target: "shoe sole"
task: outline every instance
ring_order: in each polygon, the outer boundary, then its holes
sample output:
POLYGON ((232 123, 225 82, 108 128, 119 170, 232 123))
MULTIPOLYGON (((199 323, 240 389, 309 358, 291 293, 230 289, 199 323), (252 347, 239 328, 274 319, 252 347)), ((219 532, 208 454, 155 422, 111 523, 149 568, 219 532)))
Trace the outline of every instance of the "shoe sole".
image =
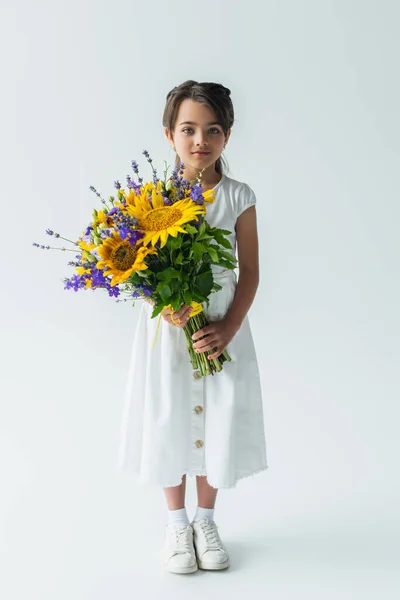
POLYGON ((229 559, 223 563, 209 563, 197 560, 198 566, 199 568, 205 570, 222 570, 228 568, 230 565, 230 561, 229 559))
POLYGON ((198 566, 197 561, 193 566, 187 567, 177 567, 166 565, 166 568, 169 572, 179 574, 188 574, 196 572, 198 570, 198 566))

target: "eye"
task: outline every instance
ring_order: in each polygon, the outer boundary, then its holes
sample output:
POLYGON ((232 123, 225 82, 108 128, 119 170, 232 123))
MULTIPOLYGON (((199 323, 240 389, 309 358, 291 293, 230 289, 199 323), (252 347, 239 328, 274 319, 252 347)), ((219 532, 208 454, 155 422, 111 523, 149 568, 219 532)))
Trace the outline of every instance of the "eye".
MULTIPOLYGON (((221 133, 219 129, 215 127, 213 128, 211 128, 210 131, 214 130, 217 134, 221 133)), ((189 127, 190 128, 185 128, 181 131, 184 132, 189 131, 193 131, 193 129, 189 127)))

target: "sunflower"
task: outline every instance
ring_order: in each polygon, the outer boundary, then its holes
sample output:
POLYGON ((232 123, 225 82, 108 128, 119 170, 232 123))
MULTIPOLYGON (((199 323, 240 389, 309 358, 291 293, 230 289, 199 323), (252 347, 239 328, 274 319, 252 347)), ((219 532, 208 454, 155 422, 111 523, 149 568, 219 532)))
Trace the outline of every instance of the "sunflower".
MULTIPOLYGON (((91 268, 77 267, 76 270, 79 275, 87 274, 91 274, 91 268)), ((85 281, 85 287, 87 288, 91 288, 92 286, 92 280, 89 276, 85 281)))
POLYGON ((79 239, 77 243, 81 250, 81 253, 82 257, 89 261, 94 259, 90 251, 96 248, 96 244, 90 243, 88 243, 80 239, 79 239))
POLYGON ((160 239, 160 248, 166 244, 169 235, 177 238, 178 232, 187 233, 181 226, 186 223, 198 219, 198 215, 206 213, 204 206, 198 205, 189 198, 177 201, 171 205, 164 205, 164 200, 161 191, 160 181, 156 188, 145 185, 141 195, 128 195, 126 209, 130 216, 137 218, 139 228, 144 232, 144 236, 142 240, 143 245, 154 244, 160 239), (151 189, 151 194, 152 206, 148 200, 148 193, 151 189))
POLYGON ((92 249, 96 248, 96 244, 90 243, 92 244, 89 244, 86 242, 80 239, 77 243, 81 250, 85 251, 89 254, 92 249))
POLYGON ((107 226, 112 226, 114 222, 112 218, 112 217, 106 215, 105 211, 103 210, 98 210, 97 213, 96 218, 93 222, 93 227, 96 227, 102 224, 106 225, 107 226))
POLYGON ((107 266, 108 270, 104 272, 104 276, 112 275, 111 287, 121 283, 127 280, 133 271, 144 270, 148 268, 144 261, 145 257, 149 254, 157 254, 157 250, 150 248, 146 248, 141 245, 132 246, 127 239, 122 239, 119 232, 113 232, 113 237, 106 238, 102 245, 98 246, 98 253, 102 259, 95 265, 99 269, 103 269, 107 266))
POLYGON ((211 204, 214 202, 215 198, 216 192, 213 188, 202 193, 205 203, 207 203, 211 204))

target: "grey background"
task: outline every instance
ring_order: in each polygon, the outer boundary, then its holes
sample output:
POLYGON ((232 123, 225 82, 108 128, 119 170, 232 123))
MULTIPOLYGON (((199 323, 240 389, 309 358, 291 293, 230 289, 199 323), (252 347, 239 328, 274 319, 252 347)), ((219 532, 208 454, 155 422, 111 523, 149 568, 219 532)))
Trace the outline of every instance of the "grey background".
MULTIPOLYGON (((399 182, 399 3, 390 1, 158 2, 73 0, 60 2, 22 0, 1 3, 1 56, 3 79, 1 106, 2 224, 0 466, 0 547, 2 570, 0 589, 5 599, 122 600, 135 596, 177 598, 213 596, 330 599, 398 597, 399 521, 399 182), (232 177, 249 183, 257 194, 261 279, 259 291, 249 313, 261 369, 269 470, 239 483, 235 490, 220 490, 214 515, 232 560, 232 568, 218 575, 202 571, 190 578, 165 574, 159 559, 166 521, 166 504, 162 490, 140 487, 115 475, 124 386, 138 308, 115 303, 102 293, 64 291, 61 278, 74 272, 67 264, 73 253, 37 250, 31 243, 54 244, 44 231, 48 227, 73 240, 89 220, 96 198, 88 188, 92 184, 106 197, 114 192, 113 180, 124 182, 133 158, 139 161, 144 178, 152 174, 141 152, 146 147, 161 174, 164 158, 172 165, 173 155, 162 131, 161 118, 167 91, 187 79, 221 82, 231 89, 237 118, 226 153, 232 177)), ((191 519, 196 505, 194 480, 188 480, 187 508, 191 519)))

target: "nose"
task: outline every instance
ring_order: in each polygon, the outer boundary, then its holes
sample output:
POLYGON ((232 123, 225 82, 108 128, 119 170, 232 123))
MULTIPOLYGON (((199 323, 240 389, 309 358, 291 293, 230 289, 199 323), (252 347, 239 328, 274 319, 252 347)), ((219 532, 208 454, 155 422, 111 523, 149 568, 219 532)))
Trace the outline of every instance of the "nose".
POLYGON ((196 138, 196 145, 201 147, 208 144, 206 137, 203 133, 199 133, 196 138))

